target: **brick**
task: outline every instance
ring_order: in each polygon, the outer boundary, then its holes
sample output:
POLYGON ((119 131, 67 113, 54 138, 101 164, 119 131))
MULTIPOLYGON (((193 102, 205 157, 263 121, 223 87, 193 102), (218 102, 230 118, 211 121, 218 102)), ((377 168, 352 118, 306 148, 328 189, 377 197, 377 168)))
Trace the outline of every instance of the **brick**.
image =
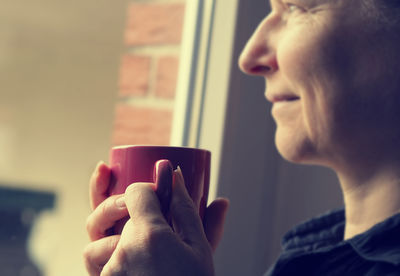
POLYGON ((179 63, 179 58, 174 56, 167 56, 159 58, 157 66, 157 72, 155 88, 155 92, 157 97, 166 98, 170 98, 170 99, 174 98, 176 89, 178 71, 179 63))
POLYGON ((131 3, 128 9, 128 20, 125 32, 125 43, 130 46, 169 44, 180 44, 181 39, 184 13, 184 3, 131 3))
POLYGON ((151 61, 150 57, 144 56, 136 56, 126 55, 122 57, 120 70, 119 83, 119 96, 127 96, 131 95, 138 96, 142 96, 146 94, 149 88, 150 69, 150 65, 151 61))
POLYGON ((134 144, 144 144, 167 145, 169 144, 172 119, 172 110, 162 110, 155 108, 130 106, 126 104, 118 104, 116 108, 116 113, 112 141, 113 145, 134 144))

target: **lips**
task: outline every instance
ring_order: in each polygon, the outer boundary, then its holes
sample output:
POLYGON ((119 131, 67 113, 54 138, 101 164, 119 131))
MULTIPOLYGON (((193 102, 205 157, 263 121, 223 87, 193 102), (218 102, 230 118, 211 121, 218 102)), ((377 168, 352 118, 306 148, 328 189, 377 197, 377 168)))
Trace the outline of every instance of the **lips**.
POLYGON ((269 101, 272 103, 282 102, 286 102, 295 101, 300 99, 301 98, 297 96, 292 94, 268 94, 266 97, 268 101, 269 101))
POLYGON ((274 119, 278 122, 284 122, 288 120, 293 120, 296 118, 298 118, 301 111, 300 97, 295 95, 291 93, 269 93, 266 97, 268 101, 272 103, 271 113, 274 119))

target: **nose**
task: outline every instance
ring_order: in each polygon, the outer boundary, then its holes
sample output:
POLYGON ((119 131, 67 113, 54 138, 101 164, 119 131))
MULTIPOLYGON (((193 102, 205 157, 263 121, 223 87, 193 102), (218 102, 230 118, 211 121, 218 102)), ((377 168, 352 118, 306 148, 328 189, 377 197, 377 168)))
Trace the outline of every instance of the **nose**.
POLYGON ((250 75, 265 76, 272 73, 278 69, 278 65, 276 57, 276 52, 272 44, 271 27, 272 27, 269 16, 262 21, 248 41, 239 58, 238 64, 240 69, 245 73, 250 75))

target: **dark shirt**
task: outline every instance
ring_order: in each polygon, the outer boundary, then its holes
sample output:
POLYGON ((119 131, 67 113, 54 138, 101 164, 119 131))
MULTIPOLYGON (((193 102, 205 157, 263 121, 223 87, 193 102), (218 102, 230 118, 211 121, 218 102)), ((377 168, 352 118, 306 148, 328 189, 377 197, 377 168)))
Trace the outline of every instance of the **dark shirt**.
POLYGON ((376 225, 362 234, 357 235, 350 239, 344 240, 344 232, 345 220, 344 209, 340 209, 332 211, 303 223, 290 230, 284 237, 282 241, 283 250, 277 261, 267 272, 265 276, 307 275, 330 276, 334 275, 347 276, 354 276, 361 275, 369 276, 400 275, 400 213, 395 215, 376 225))

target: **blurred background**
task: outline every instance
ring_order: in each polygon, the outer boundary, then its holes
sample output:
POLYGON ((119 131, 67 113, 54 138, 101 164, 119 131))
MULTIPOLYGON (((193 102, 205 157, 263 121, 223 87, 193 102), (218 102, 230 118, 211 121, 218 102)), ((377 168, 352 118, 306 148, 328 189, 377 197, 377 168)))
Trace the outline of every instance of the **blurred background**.
POLYGON ((85 229, 86 218, 89 213, 88 181, 98 161, 107 161, 109 148, 114 145, 129 144, 157 144, 168 145, 184 125, 194 126, 187 137, 197 137, 184 143, 175 138, 178 144, 208 148, 213 154, 212 197, 225 196, 232 200, 225 235, 215 256, 217 275, 260 275, 278 255, 280 236, 296 223, 318 213, 342 204, 335 177, 330 171, 312 167, 300 167, 286 163, 278 155, 273 144, 274 124, 269 115, 269 106, 263 98, 264 81, 243 75, 237 68, 236 61, 245 43, 258 23, 268 11, 267 0, 255 0, 250 4, 244 0, 197 1, 175 0, 39 0, 35 1, 13 0, 0 0, 0 219, 0 276, 55 276, 86 275, 81 253, 88 241, 85 229), (185 97, 185 81, 196 83, 200 96, 185 97))
POLYGON ((27 242, 28 252, 44 275, 85 275, 81 253, 86 242, 85 221, 89 211, 87 187, 88 180, 98 160, 107 160, 111 139, 120 62, 123 51, 123 35, 126 22, 128 1, 89 0, 79 1, 42 0, 34 1, 12 0, 0 0, 0 23, 0 184, 3 192, 0 231, 8 240, 0 243, 0 275, 37 275, 21 255, 20 262, 14 256, 20 256, 16 250, 22 247, 25 241, 14 224, 8 237, 6 212, 21 216, 22 223, 28 224, 32 222, 30 236, 27 242))

